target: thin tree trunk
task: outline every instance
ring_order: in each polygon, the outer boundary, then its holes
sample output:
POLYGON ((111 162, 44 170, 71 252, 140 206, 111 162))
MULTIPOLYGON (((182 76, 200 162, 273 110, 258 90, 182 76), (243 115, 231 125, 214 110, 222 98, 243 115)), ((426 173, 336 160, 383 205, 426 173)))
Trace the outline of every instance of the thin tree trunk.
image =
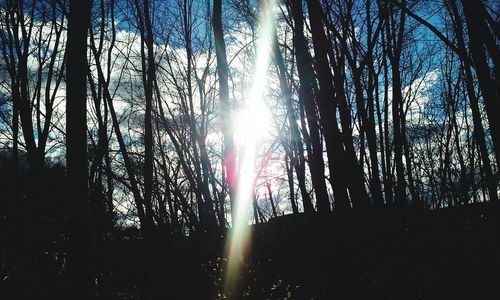
POLYGON ((276 207, 273 199, 271 186, 269 182, 267 180, 266 182, 266 186, 269 197, 269 199, 273 215, 274 218, 276 218, 278 217, 276 207))

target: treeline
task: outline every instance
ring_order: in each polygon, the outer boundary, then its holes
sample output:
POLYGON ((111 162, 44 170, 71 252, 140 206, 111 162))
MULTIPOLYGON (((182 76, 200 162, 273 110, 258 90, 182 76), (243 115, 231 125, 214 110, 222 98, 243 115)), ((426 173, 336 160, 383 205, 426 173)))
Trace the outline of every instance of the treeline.
MULTIPOLYGON (((259 153, 253 200, 253 222, 258 223, 282 214, 413 207, 427 209, 498 200, 499 110, 500 88, 499 7, 496 1, 415 1, 377 0, 347 1, 326 0, 288 1, 276 2, 272 52, 266 98, 273 122, 259 153)), ((86 131, 88 204, 93 236, 105 238, 110 217, 120 226, 138 225, 147 240, 158 234, 177 238, 194 231, 229 227, 237 190, 237 176, 239 161, 238 133, 234 128, 250 84, 261 3, 257 1, 173 1, 93 0, 86 48, 87 66, 80 70, 87 82, 86 131)), ((51 199, 45 185, 49 159, 66 165, 66 137, 75 117, 66 114, 67 66, 72 60, 68 54, 68 1, 30 1, 2 0, 0 10, 0 79, 1 147, 9 161, 10 197, 2 197, 4 208, 23 199, 32 214, 51 199), (29 177, 19 175, 29 169, 29 177)))

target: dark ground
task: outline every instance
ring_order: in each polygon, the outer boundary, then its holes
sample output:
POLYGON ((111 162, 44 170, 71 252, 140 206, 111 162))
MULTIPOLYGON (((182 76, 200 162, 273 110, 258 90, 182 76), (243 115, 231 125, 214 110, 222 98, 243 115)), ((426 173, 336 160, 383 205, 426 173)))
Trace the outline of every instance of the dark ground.
MULTIPOLYGON (((231 299, 473 299, 500 299, 500 255, 499 205, 488 203, 443 209, 431 212, 399 211, 371 214, 328 215, 309 218, 304 215, 280 217, 267 223, 253 226, 251 248, 243 266, 239 290, 233 292, 231 299)), ((153 247, 153 253, 146 251, 143 241, 133 238, 134 234, 129 232, 103 247, 105 255, 95 258, 103 273, 99 280, 101 299, 145 299, 141 295, 148 294, 151 299, 223 299, 223 274, 227 261, 224 257, 224 238, 219 234, 195 235, 188 239, 153 247)), ((2 284, 3 300, 9 293, 12 299, 71 299, 71 292, 66 288, 68 281, 61 269, 61 261, 41 252, 28 259, 32 262, 31 272, 23 272, 6 266, 10 263, 3 260, 0 276, 8 276, 2 284)))

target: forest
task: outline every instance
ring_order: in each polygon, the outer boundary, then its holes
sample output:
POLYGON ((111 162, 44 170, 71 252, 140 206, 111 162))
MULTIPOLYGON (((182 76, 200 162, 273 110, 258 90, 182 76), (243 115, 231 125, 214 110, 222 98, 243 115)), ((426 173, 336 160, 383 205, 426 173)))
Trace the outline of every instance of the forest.
POLYGON ((496 292, 500 273, 500 174, 500 2, 491 0, 0 0, 0 299, 482 299, 496 292))

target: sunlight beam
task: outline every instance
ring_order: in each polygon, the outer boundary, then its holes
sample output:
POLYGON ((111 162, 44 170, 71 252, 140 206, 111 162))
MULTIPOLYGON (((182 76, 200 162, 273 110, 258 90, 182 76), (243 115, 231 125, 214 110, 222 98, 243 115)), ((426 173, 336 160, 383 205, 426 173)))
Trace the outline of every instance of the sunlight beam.
POLYGON ((270 112, 263 99, 266 85, 267 73, 272 53, 273 32, 275 28, 274 21, 275 0, 264 0, 261 4, 261 12, 258 23, 259 35, 257 41, 256 54, 251 89, 249 90, 245 107, 236 119, 235 132, 241 139, 240 153, 241 157, 238 173, 238 187, 237 191, 235 220, 232 220, 232 227, 229 238, 228 266, 226 271, 225 286, 226 293, 236 290, 242 261, 246 251, 250 237, 248 222, 249 209, 253 193, 253 186, 255 179, 255 172, 256 156, 259 142, 268 131, 270 124, 270 112))

